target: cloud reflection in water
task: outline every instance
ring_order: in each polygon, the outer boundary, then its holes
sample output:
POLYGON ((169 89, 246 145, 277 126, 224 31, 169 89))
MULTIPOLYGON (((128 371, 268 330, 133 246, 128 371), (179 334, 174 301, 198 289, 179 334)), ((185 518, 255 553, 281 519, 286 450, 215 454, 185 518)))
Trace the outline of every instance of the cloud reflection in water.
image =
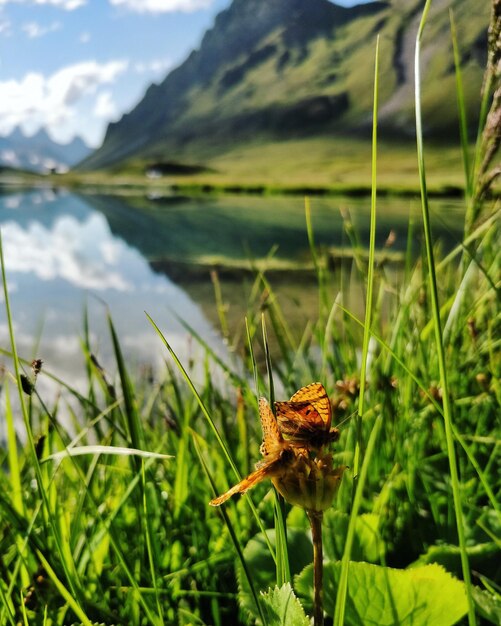
MULTIPOLYGON (((37 340, 41 337, 36 355, 44 359, 46 368, 79 388, 84 384, 84 366, 80 340, 83 335, 84 307, 88 309, 94 349, 103 365, 115 371, 105 311, 110 311, 124 351, 132 366, 144 363, 160 366, 165 355, 165 349, 147 320, 144 311, 148 312, 164 332, 170 343, 183 359, 193 352, 187 333, 171 310, 192 327, 224 358, 225 352, 221 341, 196 304, 178 287, 165 276, 155 274, 141 254, 111 232, 105 216, 91 209, 80 199, 67 194, 46 197, 40 205, 40 194, 22 198, 15 210, 11 198, 0 196, 0 223, 18 350, 23 357, 32 359, 37 340)), ((2 324, 0 328, 0 345, 8 347, 7 328, 2 324)))

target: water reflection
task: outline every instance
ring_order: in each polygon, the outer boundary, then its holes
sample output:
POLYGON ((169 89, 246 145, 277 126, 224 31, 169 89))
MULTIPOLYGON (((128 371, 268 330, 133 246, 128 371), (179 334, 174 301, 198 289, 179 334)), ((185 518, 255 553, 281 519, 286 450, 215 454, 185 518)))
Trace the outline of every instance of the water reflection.
MULTIPOLYGON (((86 197, 87 202, 106 216, 113 232, 141 251, 146 258, 191 262, 206 262, 212 259, 236 260, 265 258, 274 247, 276 259, 310 260, 304 205, 302 197, 264 197, 240 196, 184 198, 179 197, 148 200, 143 197, 126 197, 94 195, 86 197)), ((349 216, 356 229, 356 236, 363 246, 368 242, 370 198, 329 197, 311 199, 311 217, 316 245, 334 247, 350 246, 351 242, 344 226, 345 217, 349 216)), ((394 249, 402 251, 406 249, 408 224, 411 215, 416 223, 414 242, 417 249, 420 242, 420 199, 387 197, 379 200, 376 243, 381 248, 392 229, 395 236, 394 249)), ((460 201, 439 199, 430 202, 433 215, 434 234, 451 246, 460 236, 463 209, 460 201)))
MULTIPOLYGON (((221 341, 195 302, 166 276, 154 273, 143 256, 121 238, 112 234, 107 219, 81 199, 71 195, 38 192, 29 194, 0 197, 0 217, 9 290, 19 352, 23 357, 42 356, 47 369, 75 385, 82 386, 83 358, 80 343, 83 333, 84 307, 88 308, 94 349, 105 366, 112 367, 111 348, 106 319, 106 308, 110 311, 126 355, 136 363, 158 364, 164 355, 160 341, 145 317, 146 310, 165 333, 175 350, 186 356, 190 346, 187 333, 172 311, 194 328, 220 353, 225 353, 221 341)), ((6 322, 0 325, 0 346, 9 346, 6 322)))
MULTIPOLYGON (((176 314, 196 330, 224 358, 229 357, 216 329, 218 322, 209 272, 210 265, 218 262, 239 267, 251 259, 263 259, 275 247, 275 264, 309 261, 310 255, 302 198, 216 197, 147 199, 143 197, 89 196, 83 197, 47 189, 28 193, 0 194, 0 221, 18 345, 23 357, 41 356, 50 370, 73 382, 80 379, 84 370, 80 343, 83 332, 83 311, 88 306, 93 347, 105 365, 113 363, 105 312, 109 308, 127 357, 136 363, 157 364, 165 355, 165 350, 144 316, 145 309, 165 332, 174 348, 186 361, 193 347, 176 314)), ((321 246, 350 245, 341 214, 349 210, 362 246, 369 239, 368 198, 315 198, 312 202, 312 220, 317 244, 321 246)), ((288 295, 290 320, 300 336, 308 320, 314 320, 317 291, 313 274, 278 273, 278 289, 288 295)), ((387 198, 379 202, 377 244, 382 245, 391 229, 395 235, 394 249, 405 250, 409 215, 419 208, 418 200, 387 198)), ((440 201, 432 204, 435 214, 435 232, 450 246, 460 237, 462 208, 459 201, 440 201)), ((252 276, 243 276, 239 270, 228 276, 222 290, 232 305, 230 315, 243 323, 252 276)), ((6 323, 0 325, 0 346, 8 346, 6 323)), ((412 243, 419 248, 418 228, 412 243)))

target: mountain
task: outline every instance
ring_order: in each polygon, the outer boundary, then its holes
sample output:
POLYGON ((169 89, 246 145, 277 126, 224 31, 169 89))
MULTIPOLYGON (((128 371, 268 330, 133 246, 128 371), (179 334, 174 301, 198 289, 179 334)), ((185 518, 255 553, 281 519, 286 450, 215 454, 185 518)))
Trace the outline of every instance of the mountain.
MULTIPOLYGON (((217 16, 213 27, 206 32, 199 47, 160 84, 151 86, 135 108, 109 127, 102 146, 79 166, 87 170, 120 166, 134 162, 165 163, 183 160, 202 164, 238 145, 275 143, 294 138, 330 136, 337 134, 363 136, 370 132, 372 112, 374 59, 376 36, 380 38, 380 129, 387 137, 412 137, 414 124, 413 59, 415 37, 423 5, 422 0, 377 1, 346 9, 325 0, 234 0, 230 7, 217 16)), ((489 3, 476 0, 435 0, 431 9, 422 47, 423 83, 422 105, 427 134, 446 140, 457 135, 454 64, 451 49, 449 6, 453 8, 459 39, 466 104, 474 124, 484 62, 489 3)))
POLYGON ((75 137, 70 143, 62 144, 54 141, 43 128, 31 136, 25 135, 20 128, 15 128, 9 135, 0 137, 0 165, 7 166, 43 173, 54 171, 65 171, 89 155, 93 150, 79 137, 75 137))

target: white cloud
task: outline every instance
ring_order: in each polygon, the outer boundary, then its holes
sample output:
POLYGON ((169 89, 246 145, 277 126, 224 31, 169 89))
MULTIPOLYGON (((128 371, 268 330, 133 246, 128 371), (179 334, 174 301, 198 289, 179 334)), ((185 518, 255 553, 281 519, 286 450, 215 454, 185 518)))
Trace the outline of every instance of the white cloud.
POLYGON ((89 32, 87 31, 83 31, 85 32, 82 32, 79 38, 79 42, 83 44, 84 44, 88 43, 91 39, 91 36, 89 32))
POLYGON ((209 7, 213 2, 213 0, 108 0, 112 5, 121 7, 139 13, 159 13, 174 12, 178 11, 183 12, 192 12, 209 7))
POLYGON ((132 289, 132 284, 120 266, 125 247, 121 248, 112 255, 106 246, 102 249, 104 234, 109 236, 104 218, 94 213, 85 222, 79 223, 75 218, 68 216, 58 219, 50 229, 37 222, 30 223, 25 229, 15 222, 5 222, 2 229, 5 245, 5 255, 7 267, 13 272, 34 273, 39 280, 48 281, 61 279, 82 289, 128 291, 132 289))
POLYGON ((2 17, 0 17, 0 35, 9 36, 12 34, 11 27, 11 22, 8 20, 2 17))
POLYGON ((36 22, 30 22, 22 25, 22 30, 26 33, 29 38, 37 38, 58 30, 63 26, 60 22, 54 22, 48 26, 43 26, 36 22))
POLYGON ((116 104, 113 100, 112 95, 110 91, 106 91, 99 94, 96 100, 95 106, 93 112, 96 117, 101 118, 108 120, 111 120, 117 117, 119 114, 116 104))
POLYGON ((72 65, 62 69, 51 76, 47 81, 47 88, 49 95, 66 105, 70 105, 74 103, 84 95, 90 93, 94 93, 98 85, 112 83, 120 73, 126 70, 129 62, 123 61, 114 61, 102 64, 92 61, 88 61, 72 65))
POLYGON ((14 166, 20 165, 19 164, 19 160, 15 151, 7 149, 0 152, 0 160, 4 163, 14 166))
POLYGON ((47 5, 66 10, 70 11, 85 5, 87 2, 87 0, 0 0, 0 6, 6 5, 10 3, 20 4, 43 5, 47 5))
POLYGON ((149 62, 136 62, 133 67, 134 71, 140 74, 164 74, 171 68, 173 64, 170 59, 156 59, 149 62))
POLYGON ((119 75, 127 69, 129 62, 117 60, 102 64, 92 61, 83 62, 65 67, 47 77, 39 73, 32 72, 27 74, 20 80, 0 81, 0 133, 7 134, 18 124, 33 132, 43 125, 57 135, 61 128, 75 116, 75 108, 81 99, 96 92, 100 85, 113 83, 119 75))

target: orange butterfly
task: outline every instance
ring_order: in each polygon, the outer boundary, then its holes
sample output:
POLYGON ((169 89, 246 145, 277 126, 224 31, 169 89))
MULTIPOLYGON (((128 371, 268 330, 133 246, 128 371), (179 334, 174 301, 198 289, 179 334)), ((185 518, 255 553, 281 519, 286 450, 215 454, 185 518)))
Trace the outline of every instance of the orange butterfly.
POLYGON ((331 426, 332 418, 331 402, 322 383, 316 382, 303 387, 293 394, 289 401, 281 402, 275 402, 276 416, 278 427, 285 440, 294 444, 302 444, 306 447, 309 446, 314 449, 322 446, 339 438, 339 430, 331 426))
POLYGON ((263 460, 256 464, 256 470, 243 479, 237 484, 220 496, 211 500, 209 504, 213 506, 218 506, 223 503, 236 493, 243 493, 258 483, 267 478, 272 478, 281 474, 289 465, 291 461, 295 458, 295 454, 290 445, 285 442, 278 427, 276 419, 266 399, 260 397, 259 404, 259 410, 263 435, 263 440, 260 451, 263 456, 263 460))

